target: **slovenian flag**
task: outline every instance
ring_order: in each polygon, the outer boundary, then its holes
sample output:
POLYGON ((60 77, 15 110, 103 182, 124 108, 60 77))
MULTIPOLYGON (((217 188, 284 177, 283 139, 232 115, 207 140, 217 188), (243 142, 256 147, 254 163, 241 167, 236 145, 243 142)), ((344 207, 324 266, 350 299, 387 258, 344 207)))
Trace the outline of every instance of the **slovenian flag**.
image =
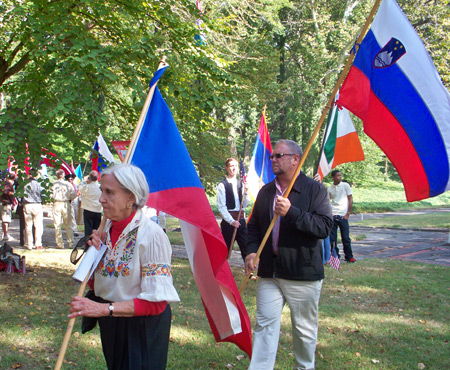
POLYGON ((268 130, 264 113, 262 113, 257 137, 253 151, 248 173, 247 178, 248 188, 248 192, 252 199, 255 200, 260 189, 264 185, 272 181, 275 177, 272 170, 272 166, 269 157, 272 153, 272 148, 268 130))
MULTIPOLYGON (((147 205, 178 218, 180 223, 187 252, 195 280, 211 327, 216 340, 233 342, 251 357, 251 327, 249 318, 227 261, 228 251, 203 187, 171 113, 156 85, 154 93, 144 119, 143 125, 130 146, 129 162, 139 167, 145 173, 150 189, 147 205)), ((155 85, 167 67, 167 65, 156 72, 150 84, 150 88, 155 85)))
POLYGON ((318 172, 322 180, 331 170, 339 165, 344 163, 360 161, 364 160, 364 153, 360 141, 348 111, 344 108, 338 108, 335 103, 329 114, 327 127, 324 137, 318 172))
POLYGON ((110 163, 116 163, 115 159, 108 147, 100 132, 99 135, 93 147, 91 155, 92 166, 92 170, 100 173, 107 168, 110 163))
POLYGON ((450 189, 450 94, 444 86, 432 61, 421 40, 398 5, 394 0, 384 0, 369 31, 361 44, 352 67, 342 86, 338 103, 362 119, 365 131, 385 153, 395 167, 404 185, 407 200, 411 202, 436 196, 450 189))

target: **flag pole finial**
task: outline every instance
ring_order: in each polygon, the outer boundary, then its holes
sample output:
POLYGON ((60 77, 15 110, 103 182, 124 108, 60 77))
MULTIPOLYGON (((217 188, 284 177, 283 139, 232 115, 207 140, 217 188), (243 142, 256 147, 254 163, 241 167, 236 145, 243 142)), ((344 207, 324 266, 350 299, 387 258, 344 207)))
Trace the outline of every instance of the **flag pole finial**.
POLYGON ((158 67, 161 68, 159 67, 163 67, 169 64, 166 61, 166 57, 167 56, 163 55, 160 60, 159 65, 158 67))

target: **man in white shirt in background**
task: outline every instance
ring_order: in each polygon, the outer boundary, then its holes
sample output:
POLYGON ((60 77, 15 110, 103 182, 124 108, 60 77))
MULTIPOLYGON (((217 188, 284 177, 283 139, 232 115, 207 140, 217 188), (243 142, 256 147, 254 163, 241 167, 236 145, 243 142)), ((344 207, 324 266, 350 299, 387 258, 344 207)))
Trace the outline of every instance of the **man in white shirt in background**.
POLYGON ((222 234, 226 243, 228 250, 232 249, 231 242, 235 228, 236 230, 235 238, 241 251, 241 255, 244 261, 246 256, 247 236, 247 229, 244 210, 249 202, 249 196, 247 193, 247 184, 243 184, 240 180, 236 179, 239 168, 238 161, 234 158, 228 158, 225 163, 227 173, 227 177, 217 185, 217 201, 218 209, 222 217, 221 228, 222 234), (243 200, 242 211, 239 218, 239 213, 242 200, 243 200))
POLYGON ((357 262, 353 256, 351 245, 351 240, 349 234, 349 226, 348 219, 351 213, 353 203, 352 192, 348 183, 342 181, 342 175, 339 170, 335 170, 331 172, 333 183, 328 189, 328 192, 331 202, 333 218, 333 225, 330 237, 331 243, 331 248, 335 247, 339 258, 339 250, 337 246, 337 232, 338 226, 340 230, 344 253, 346 261, 352 263, 357 262))
POLYGON ((71 227, 71 202, 76 196, 75 192, 71 184, 64 179, 64 171, 60 169, 56 171, 57 178, 52 187, 53 209, 53 218, 54 222, 56 243, 58 249, 63 249, 64 247, 61 230, 61 225, 64 224, 67 238, 68 248, 72 248, 73 242, 73 231, 71 227))
POLYGON ((81 195, 81 209, 83 209, 83 218, 84 222, 85 236, 89 236, 92 234, 92 230, 97 230, 100 226, 103 208, 99 201, 100 197, 102 193, 100 189, 100 184, 98 183, 99 173, 96 171, 91 171, 86 181, 80 184, 79 187, 78 195, 81 195))

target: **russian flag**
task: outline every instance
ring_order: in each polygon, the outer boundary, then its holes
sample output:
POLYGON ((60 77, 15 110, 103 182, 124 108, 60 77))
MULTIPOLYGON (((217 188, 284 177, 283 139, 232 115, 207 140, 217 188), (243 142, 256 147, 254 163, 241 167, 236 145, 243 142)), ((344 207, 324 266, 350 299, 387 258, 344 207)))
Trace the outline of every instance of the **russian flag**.
POLYGON ((116 163, 115 159, 108 147, 100 132, 99 135, 92 149, 91 157, 92 165, 92 170, 101 173, 111 163, 116 163))
MULTIPOLYGON (((251 357, 251 327, 249 318, 227 261, 227 248, 203 187, 171 113, 156 85, 154 93, 145 116, 142 127, 130 145, 129 162, 141 168, 145 174, 150 188, 149 198, 147 204, 151 207, 167 213, 179 219, 193 274, 211 327, 216 340, 233 342, 251 357)), ((162 67, 156 72, 150 84, 150 89, 154 86, 167 67, 162 67)))
POLYGON ((450 189, 450 94, 444 86, 432 61, 421 40, 398 5, 394 0, 384 0, 381 5, 370 30, 361 44, 352 67, 341 88, 338 102, 363 120, 365 131, 385 153, 397 170, 403 182, 407 200, 411 202, 436 196, 450 189))
POLYGON ((272 153, 272 148, 268 130, 264 113, 262 113, 257 137, 253 151, 248 173, 247 178, 249 196, 250 195, 254 201, 260 189, 264 185, 272 181, 275 177, 272 170, 272 166, 269 157, 272 153))

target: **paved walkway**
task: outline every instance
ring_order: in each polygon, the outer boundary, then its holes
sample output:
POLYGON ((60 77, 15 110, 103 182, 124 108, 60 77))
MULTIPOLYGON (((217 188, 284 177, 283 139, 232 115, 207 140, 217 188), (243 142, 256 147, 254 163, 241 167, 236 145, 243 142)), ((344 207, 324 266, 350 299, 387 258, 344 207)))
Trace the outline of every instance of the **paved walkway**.
MULTIPOLYGON (((379 228, 352 226, 352 221, 361 220, 361 215, 351 215, 350 220, 351 235, 366 235, 363 240, 352 242, 352 248, 356 259, 361 260, 367 258, 383 258, 413 261, 450 266, 450 230, 422 230, 379 228)), ((50 208, 46 207, 44 214, 44 227, 43 244, 45 248, 56 248, 54 229, 47 225, 53 225, 50 208)), ((362 215, 364 219, 413 214, 423 214, 429 212, 442 212, 450 214, 450 208, 429 210, 367 214, 362 215)), ((11 246, 20 250, 19 239, 19 220, 14 219, 10 227, 10 233, 16 239, 10 242, 11 246)), ((238 267, 244 267, 239 250, 234 250, 230 260, 230 265, 238 267)), ((174 257, 187 258, 184 246, 174 245, 173 250, 174 257)), ((74 237, 76 242, 84 235, 81 231, 78 237, 74 237)), ((65 241, 65 231, 63 237, 65 241)))

